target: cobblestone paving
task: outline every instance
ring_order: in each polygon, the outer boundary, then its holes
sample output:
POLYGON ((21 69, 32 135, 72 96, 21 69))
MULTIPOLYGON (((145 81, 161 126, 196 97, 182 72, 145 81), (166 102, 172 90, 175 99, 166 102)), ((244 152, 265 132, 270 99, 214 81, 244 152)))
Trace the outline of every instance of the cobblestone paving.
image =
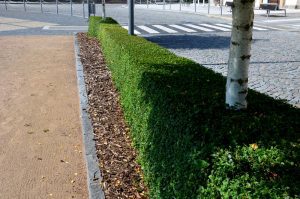
MULTIPOLYGON (((299 44, 300 32, 272 31, 267 32, 255 32, 253 37, 252 54, 249 72, 249 86, 250 88, 275 98, 287 100, 289 103, 300 107, 300 46, 299 44)), ((180 35, 174 35, 150 37, 148 39, 170 49, 173 52, 178 55, 189 58, 225 76, 227 75, 227 64, 229 52, 230 37, 230 33, 216 33, 214 34, 180 35)))

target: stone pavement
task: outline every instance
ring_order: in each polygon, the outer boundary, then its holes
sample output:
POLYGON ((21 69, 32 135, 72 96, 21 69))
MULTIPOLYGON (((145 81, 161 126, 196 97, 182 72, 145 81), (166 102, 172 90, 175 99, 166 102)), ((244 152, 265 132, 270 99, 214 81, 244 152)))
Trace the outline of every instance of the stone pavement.
POLYGON ((88 198, 86 171, 82 149, 82 137, 79 113, 79 103, 75 70, 73 40, 73 36, 1 36, 0 41, 0 155, 0 198, 28 198, 32 199, 49 198, 88 198))
MULTIPOLYGON (((274 98, 286 100, 291 104, 300 107, 300 47, 297 41, 300 35, 300 32, 274 31, 266 32, 254 32, 253 38, 251 64, 250 62, 249 75, 249 87, 259 92, 264 93, 274 98)), ((227 75, 227 64, 229 55, 230 37, 230 33, 222 32, 218 33, 211 33, 192 35, 179 35, 149 36, 147 39, 163 46, 180 56, 189 58, 225 76, 227 75)))

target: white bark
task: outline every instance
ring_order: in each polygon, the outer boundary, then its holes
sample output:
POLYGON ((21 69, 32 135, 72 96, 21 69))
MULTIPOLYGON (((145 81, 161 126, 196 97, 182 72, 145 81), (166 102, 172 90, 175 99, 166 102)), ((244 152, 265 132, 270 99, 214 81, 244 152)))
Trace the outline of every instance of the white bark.
POLYGON ((105 0, 102 0, 102 18, 105 19, 106 17, 105 3, 105 0))
POLYGON ((246 98, 248 90, 248 71, 251 54, 250 54, 252 39, 252 34, 254 14, 254 0, 234 0, 233 3, 232 13, 233 17, 232 24, 232 30, 229 59, 228 66, 228 71, 226 87, 226 104, 229 109, 233 109, 238 110, 247 108, 247 103, 246 98))

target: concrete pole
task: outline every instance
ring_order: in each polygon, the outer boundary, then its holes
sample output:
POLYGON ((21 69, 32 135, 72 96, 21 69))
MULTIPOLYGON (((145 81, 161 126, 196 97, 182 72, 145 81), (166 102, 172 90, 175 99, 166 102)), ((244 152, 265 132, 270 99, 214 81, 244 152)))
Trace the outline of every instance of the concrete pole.
POLYGON ((73 5, 72 0, 70 0, 70 6, 71 12, 71 16, 73 16, 73 10, 72 5, 72 3, 73 5))
POLYGON ((58 15, 58 0, 56 0, 56 12, 58 15))
POLYGON ((129 6, 128 4, 129 10, 129 19, 128 34, 130 35, 134 35, 134 0, 128 0, 129 6))

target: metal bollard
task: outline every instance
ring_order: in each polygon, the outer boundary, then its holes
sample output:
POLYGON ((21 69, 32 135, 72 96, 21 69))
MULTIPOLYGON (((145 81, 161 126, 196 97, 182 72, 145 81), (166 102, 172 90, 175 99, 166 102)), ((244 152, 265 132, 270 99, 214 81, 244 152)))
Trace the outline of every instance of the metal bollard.
POLYGON ((85 0, 82 1, 83 11, 83 18, 85 18, 85 8, 84 3, 85 5, 84 1, 85 0))
POLYGON ((6 0, 5 1, 5 8, 7 12, 7 4, 6 0))
POLYGON ((197 10, 196 5, 196 0, 192 0, 194 1, 194 12, 198 11, 197 10))
POLYGON ((163 0, 163 10, 165 10, 165 6, 166 4, 165 0, 163 0))
POLYGON ((26 13, 26 0, 23 0, 24 10, 26 13))
POLYGON ((181 0, 178 1, 180 1, 180 5, 179 9, 181 12, 181 5, 182 7, 181 2, 182 4, 181 0))
POLYGON ((208 0, 208 14, 210 14, 210 0, 208 0))
POLYGON ((40 0, 40 5, 41 13, 43 13, 43 7, 42 0, 40 0))
POLYGON ((223 13, 223 0, 220 0, 220 7, 221 17, 223 13))
POLYGON ((134 35, 134 0, 128 0, 129 16, 128 30, 128 34, 130 35, 134 35))
POLYGON ((71 16, 73 16, 72 1, 73 0, 70 0, 70 7, 71 11, 70 9, 71 13, 71 16))
POLYGON ((56 12, 58 15, 58 0, 56 0, 56 12))

